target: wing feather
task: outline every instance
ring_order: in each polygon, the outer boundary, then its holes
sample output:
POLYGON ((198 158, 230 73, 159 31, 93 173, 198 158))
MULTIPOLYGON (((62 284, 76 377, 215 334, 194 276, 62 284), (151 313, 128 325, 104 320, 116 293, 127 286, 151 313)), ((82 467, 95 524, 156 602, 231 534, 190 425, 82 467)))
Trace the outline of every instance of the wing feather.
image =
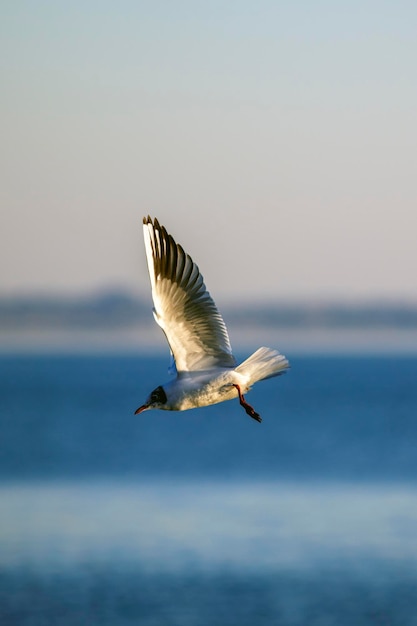
POLYGON ((143 221, 144 239, 154 305, 154 315, 157 322, 164 331, 173 354, 179 376, 182 372, 205 370, 217 367, 235 367, 236 363, 234 358, 225 324, 215 304, 206 288, 198 267, 191 258, 158 221, 147 216, 143 221))

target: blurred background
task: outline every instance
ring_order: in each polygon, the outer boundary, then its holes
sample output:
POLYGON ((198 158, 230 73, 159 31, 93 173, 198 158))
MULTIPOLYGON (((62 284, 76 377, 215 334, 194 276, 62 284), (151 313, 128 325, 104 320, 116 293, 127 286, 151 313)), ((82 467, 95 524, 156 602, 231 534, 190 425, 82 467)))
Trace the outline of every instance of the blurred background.
POLYGON ((417 86, 415 75, 417 8, 411 3, 258 2, 23 2, 1 4, 1 47, 0 382, 0 619, 9 624, 255 624, 414 624, 417 553, 417 463, 414 455, 417 426, 416 124, 417 86), (168 354, 165 339, 153 321, 141 223, 146 213, 157 217, 200 266, 207 285, 224 316, 238 359, 264 344, 281 349, 293 365, 288 375, 256 386, 249 398, 265 420, 257 425, 233 402, 181 414, 149 413, 132 417, 150 390, 167 379, 168 354))

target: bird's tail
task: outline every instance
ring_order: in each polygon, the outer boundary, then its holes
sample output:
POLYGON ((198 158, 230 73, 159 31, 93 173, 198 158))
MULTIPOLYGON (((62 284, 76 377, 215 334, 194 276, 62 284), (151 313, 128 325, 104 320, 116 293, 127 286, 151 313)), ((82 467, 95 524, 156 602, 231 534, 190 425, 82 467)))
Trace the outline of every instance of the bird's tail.
POLYGON ((241 374, 248 377, 251 385, 259 381, 283 374, 290 366, 288 361, 285 356, 281 354, 276 350, 265 347, 261 347, 256 351, 236 368, 236 371, 241 374))

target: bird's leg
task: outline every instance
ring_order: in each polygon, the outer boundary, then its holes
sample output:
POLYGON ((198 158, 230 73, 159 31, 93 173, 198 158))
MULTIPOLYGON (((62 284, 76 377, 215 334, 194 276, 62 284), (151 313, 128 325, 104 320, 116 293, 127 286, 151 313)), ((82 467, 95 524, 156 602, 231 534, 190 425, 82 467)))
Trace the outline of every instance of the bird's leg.
POLYGON ((248 415, 257 421, 261 423, 262 419, 258 413, 257 413, 251 405, 246 402, 238 384, 233 384, 233 385, 237 390, 239 398, 240 405, 243 407, 248 415))

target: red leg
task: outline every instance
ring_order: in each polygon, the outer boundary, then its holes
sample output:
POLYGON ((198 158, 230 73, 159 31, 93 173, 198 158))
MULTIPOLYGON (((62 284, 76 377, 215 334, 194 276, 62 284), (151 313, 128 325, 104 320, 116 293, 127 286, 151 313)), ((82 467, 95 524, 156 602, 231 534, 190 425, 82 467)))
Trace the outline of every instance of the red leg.
POLYGON ((261 423, 262 419, 260 416, 254 409, 251 405, 246 402, 244 397, 242 393, 241 394, 240 386, 236 384, 232 385, 237 389, 239 397, 239 401, 241 405, 245 410, 248 415, 257 421, 261 423))

